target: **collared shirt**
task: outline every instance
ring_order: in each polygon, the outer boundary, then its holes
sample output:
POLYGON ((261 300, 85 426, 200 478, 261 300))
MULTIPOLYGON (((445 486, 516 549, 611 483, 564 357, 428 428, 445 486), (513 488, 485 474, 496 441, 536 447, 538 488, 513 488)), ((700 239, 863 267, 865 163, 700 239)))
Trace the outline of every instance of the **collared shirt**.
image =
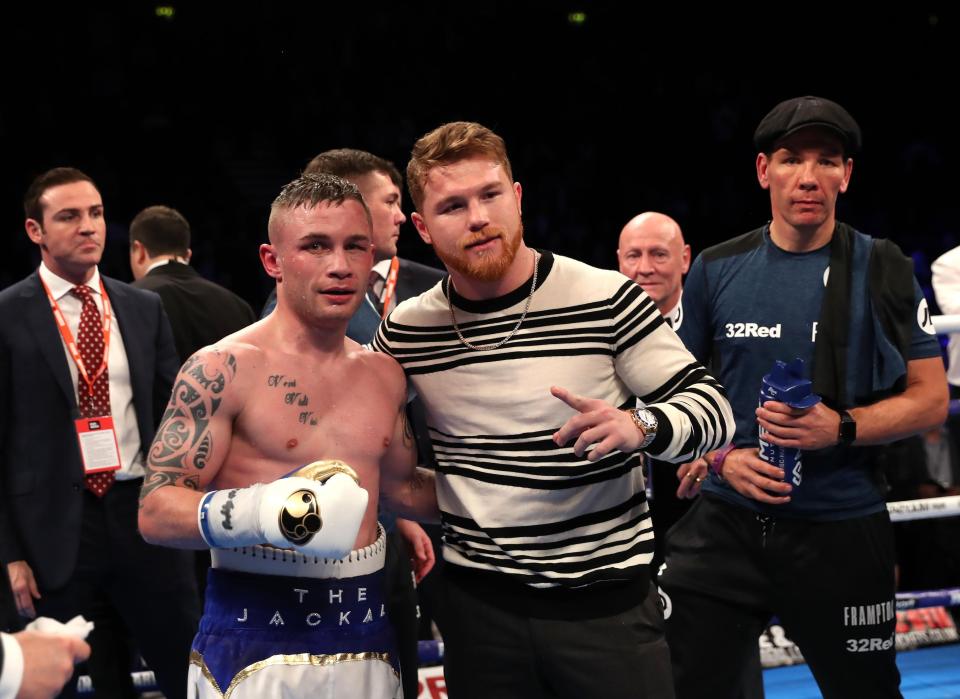
MULTIPOLYGON (((369 294, 367 298, 379 316, 382 305, 383 297, 385 290, 387 277, 389 274, 392 258, 387 258, 376 263, 371 270, 371 279, 375 280, 371 286, 370 293, 376 297, 378 303, 374 303, 369 294), (379 278, 373 277, 375 273, 379 278)), ((397 304, 396 292, 394 292, 388 312, 393 310, 397 304)))
POLYGON ((187 259, 177 256, 173 257, 167 258, 156 261, 149 265, 144 274, 147 274, 157 268, 174 262, 186 265, 189 264, 187 259))
MULTIPOLYGON (((121 469, 115 473, 118 481, 142 477, 144 473, 144 459, 135 409, 129 367, 123 340, 116 313, 112 313, 108 365, 111 414, 113 419, 121 457, 121 469)), ((41 262, 39 272, 41 278, 58 304, 71 333, 77 338, 82 302, 70 292, 76 285, 59 277, 41 262)), ((103 314, 103 300, 101 296, 99 271, 95 267, 93 275, 86 284, 93 292, 92 296, 99 309, 103 314)), ((76 397, 78 385, 78 371, 65 343, 60 339, 76 397)))
POLYGON ((372 272, 379 274, 382 279, 386 279, 387 275, 388 275, 392 259, 393 258, 387 258, 380 261, 373 265, 372 272))
POLYGON ((0 699, 13 699, 21 687, 24 663, 22 651, 17 640, 11 635, 0 632, 0 642, 3 646, 3 663, 0 669, 0 699))
POLYGON ((682 296, 678 300, 676 306, 668 312, 663 314, 664 319, 669 326, 675 331, 678 330, 682 322, 683 317, 682 296))

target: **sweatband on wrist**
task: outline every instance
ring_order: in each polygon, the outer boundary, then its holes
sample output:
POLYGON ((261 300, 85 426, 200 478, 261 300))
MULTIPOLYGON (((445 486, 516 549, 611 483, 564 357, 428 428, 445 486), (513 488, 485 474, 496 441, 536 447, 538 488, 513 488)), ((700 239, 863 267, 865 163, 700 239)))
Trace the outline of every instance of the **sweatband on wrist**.
POLYGON ((217 548, 213 538, 209 521, 210 514, 209 512, 210 502, 216 491, 210 491, 204 495, 198 507, 198 528, 202 538, 210 548, 217 548))
POLYGON ((204 495, 198 507, 198 525, 201 536, 210 548, 230 548, 266 543, 260 524, 260 493, 263 484, 255 484, 247 487, 212 491, 204 495))
POLYGON ((729 444, 716 452, 715 453, 710 463, 710 471, 714 473, 719 478, 723 479, 722 472, 725 460, 729 453, 735 448, 733 444, 729 444))

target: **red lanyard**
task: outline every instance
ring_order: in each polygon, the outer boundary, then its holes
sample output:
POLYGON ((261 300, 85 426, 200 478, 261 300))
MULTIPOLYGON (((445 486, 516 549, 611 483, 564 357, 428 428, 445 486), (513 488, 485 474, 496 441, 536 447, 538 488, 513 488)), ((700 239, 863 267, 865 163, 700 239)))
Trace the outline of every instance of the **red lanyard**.
POLYGON ((47 295, 60 333, 77 367, 79 375, 87 385, 89 394, 94 395, 94 385, 99 378, 107 368, 109 351, 111 318, 111 306, 102 281, 100 279, 100 290, 103 301, 103 315, 104 351, 101 364, 91 380, 76 345, 75 341, 58 304, 46 284, 40 279, 47 295))
POLYGON ((394 294, 397 282, 399 266, 399 258, 394 256, 391 261, 389 272, 385 283, 384 292, 382 297, 383 303, 381 314, 381 320, 385 319, 389 313, 391 301, 394 294))

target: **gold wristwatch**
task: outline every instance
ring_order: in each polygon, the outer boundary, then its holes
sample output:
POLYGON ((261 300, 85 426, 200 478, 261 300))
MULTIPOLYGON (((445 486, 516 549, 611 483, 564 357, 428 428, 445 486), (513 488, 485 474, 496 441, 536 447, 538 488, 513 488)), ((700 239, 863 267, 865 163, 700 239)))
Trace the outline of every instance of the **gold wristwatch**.
POLYGON ((627 410, 636 427, 644 434, 644 438, 638 448, 642 450, 651 444, 656 438, 658 426, 658 421, 655 415, 649 410, 645 408, 627 410))

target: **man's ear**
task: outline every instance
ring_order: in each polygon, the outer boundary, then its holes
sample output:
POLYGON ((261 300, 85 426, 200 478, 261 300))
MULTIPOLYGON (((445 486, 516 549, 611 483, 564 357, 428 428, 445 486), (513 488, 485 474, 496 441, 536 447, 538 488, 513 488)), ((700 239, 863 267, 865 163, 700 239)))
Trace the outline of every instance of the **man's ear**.
POLYGON ((432 245, 432 239, 430 235, 426 224, 422 216, 417 212, 413 212, 411 215, 411 220, 420 236, 423 241, 429 245, 432 245))
POLYGON ((259 255, 263 266, 268 275, 282 282, 282 272, 280 258, 276 251, 275 247, 271 244, 261 244, 259 251, 259 255))
POLYGON ((32 218, 27 218, 25 221, 25 229, 28 236, 32 242, 38 245, 42 245, 43 237, 43 233, 42 224, 38 221, 32 218))

